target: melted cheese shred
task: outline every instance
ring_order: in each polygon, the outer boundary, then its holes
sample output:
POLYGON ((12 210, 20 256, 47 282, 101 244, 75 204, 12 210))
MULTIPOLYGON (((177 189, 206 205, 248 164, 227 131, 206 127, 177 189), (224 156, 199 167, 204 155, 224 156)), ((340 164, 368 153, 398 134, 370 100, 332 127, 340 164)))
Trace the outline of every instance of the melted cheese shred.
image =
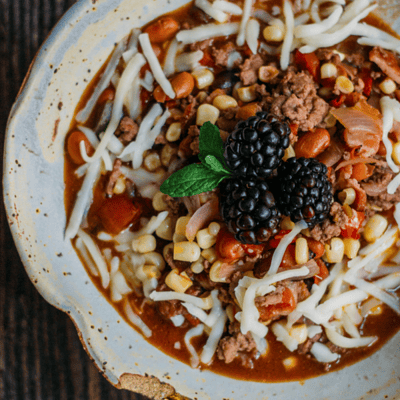
POLYGON ((199 325, 193 328, 186 332, 184 339, 184 342, 188 350, 191 355, 190 359, 190 363, 192 368, 196 368, 199 364, 199 357, 194 347, 191 343, 191 339, 195 337, 200 336, 203 332, 204 328, 204 324, 199 324, 199 325))
POLYGON ((254 0, 245 0, 243 8, 243 13, 242 18, 240 24, 239 33, 238 33, 236 42, 238 46, 243 46, 245 42, 245 37, 246 27, 251 15, 253 3, 254 0))
POLYGON ((292 50, 292 46, 294 37, 294 15, 292 6, 290 0, 284 0, 284 4, 283 11, 285 19, 286 30, 281 52, 280 65, 282 70, 286 70, 288 68, 290 61, 290 54, 292 50))
POLYGON ((227 36, 233 35, 238 33, 239 29, 239 23, 227 23, 223 24, 208 24, 204 25, 188 30, 182 30, 176 35, 176 39, 183 44, 189 44, 209 39, 216 37, 227 36))
POLYGON ((148 338, 152 336, 152 331, 133 310, 131 305, 128 300, 129 299, 126 299, 123 306, 125 314, 131 323, 139 329, 141 330, 144 335, 144 336, 148 338))

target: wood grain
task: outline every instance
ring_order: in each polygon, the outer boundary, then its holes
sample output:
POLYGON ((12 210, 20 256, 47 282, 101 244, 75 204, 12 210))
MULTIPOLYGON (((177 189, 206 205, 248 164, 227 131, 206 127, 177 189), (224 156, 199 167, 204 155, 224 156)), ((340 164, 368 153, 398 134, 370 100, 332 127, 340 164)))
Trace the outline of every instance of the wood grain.
MULTIPOLYGON (((11 236, 3 206, 0 215, 0 399, 9 400, 144 400, 144 397, 116 389, 109 384, 98 372, 83 349, 74 326, 67 315, 57 310, 44 301, 29 280, 22 265, 11 236)), ((74 4, 76 0, 0 0, 0 149, 3 153, 4 135, 7 118, 24 77, 35 54, 51 29, 67 9, 74 4)))

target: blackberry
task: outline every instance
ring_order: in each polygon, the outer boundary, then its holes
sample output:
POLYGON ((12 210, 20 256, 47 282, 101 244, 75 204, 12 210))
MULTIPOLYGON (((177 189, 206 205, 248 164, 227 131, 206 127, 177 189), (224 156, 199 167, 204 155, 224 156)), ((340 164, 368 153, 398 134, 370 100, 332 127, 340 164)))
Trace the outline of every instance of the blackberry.
POLYGON ((258 112, 256 115, 238 123, 233 131, 226 140, 224 156, 226 161, 227 166, 231 169, 234 175, 246 178, 264 178, 269 177, 276 168, 281 164, 285 149, 289 146, 289 142, 290 129, 287 123, 283 122, 277 117, 266 112, 258 112))
POLYGON ((221 181, 220 188, 220 198, 221 214, 230 232, 233 233, 236 239, 245 244, 258 244, 265 242, 278 233, 281 216, 281 214, 276 206, 274 197, 265 181, 254 179, 242 179, 237 177, 221 181))
POLYGON ((297 159, 295 158, 290 158, 278 168, 278 180, 275 181, 276 186, 277 204, 283 215, 290 216, 293 222, 303 220, 311 227, 323 221, 328 215, 333 200, 332 186, 327 177, 327 167, 313 158, 302 158, 297 159))

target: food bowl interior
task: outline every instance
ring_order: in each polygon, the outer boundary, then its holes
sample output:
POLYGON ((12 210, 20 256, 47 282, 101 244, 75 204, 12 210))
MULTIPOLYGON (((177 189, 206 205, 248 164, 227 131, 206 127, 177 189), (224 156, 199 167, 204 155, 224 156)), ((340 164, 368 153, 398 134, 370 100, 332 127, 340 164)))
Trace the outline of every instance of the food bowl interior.
MULTIPOLYGON (((97 366, 114 385, 119 385, 122 374, 151 375, 168 384, 159 388, 156 397, 169 394, 173 389, 191 398, 208 399, 294 399, 400 399, 400 332, 373 356, 343 370, 306 381, 270 384, 238 381, 205 371, 201 372, 165 355, 145 341, 118 313, 94 285, 71 245, 70 241, 63 240, 66 221, 64 205, 64 140, 73 117, 75 108, 88 84, 107 59, 115 44, 130 32, 132 28, 144 25, 158 16, 187 3, 187 0, 102 0, 98 1, 80 0, 62 19, 41 49, 10 115, 5 147, 4 190, 8 218, 15 241, 29 277, 46 300, 56 307, 68 313, 75 323, 85 347, 97 366)), ((400 3, 396 0, 383 0, 381 16, 400 34, 400 3)), ((142 390, 134 384, 131 388, 142 390)))

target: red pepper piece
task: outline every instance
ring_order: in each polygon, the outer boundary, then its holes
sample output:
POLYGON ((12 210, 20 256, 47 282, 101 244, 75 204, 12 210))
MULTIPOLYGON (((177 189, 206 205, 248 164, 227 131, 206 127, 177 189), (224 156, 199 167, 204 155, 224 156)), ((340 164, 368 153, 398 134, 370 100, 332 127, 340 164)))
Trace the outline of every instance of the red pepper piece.
POLYGON ((318 264, 319 270, 318 274, 314 276, 314 283, 318 285, 321 282, 329 276, 329 271, 323 261, 319 259, 315 259, 316 263, 318 264))
POLYGON ((360 238, 360 234, 358 232, 365 218, 365 214, 362 212, 354 210, 352 210, 352 216, 341 231, 341 233, 342 237, 347 238, 359 239, 360 238))
POLYGON ((320 82, 320 61, 314 52, 306 54, 301 53, 300 51, 296 49, 294 54, 295 60, 295 64, 297 64, 301 69, 306 70, 311 74, 316 82, 320 82))

